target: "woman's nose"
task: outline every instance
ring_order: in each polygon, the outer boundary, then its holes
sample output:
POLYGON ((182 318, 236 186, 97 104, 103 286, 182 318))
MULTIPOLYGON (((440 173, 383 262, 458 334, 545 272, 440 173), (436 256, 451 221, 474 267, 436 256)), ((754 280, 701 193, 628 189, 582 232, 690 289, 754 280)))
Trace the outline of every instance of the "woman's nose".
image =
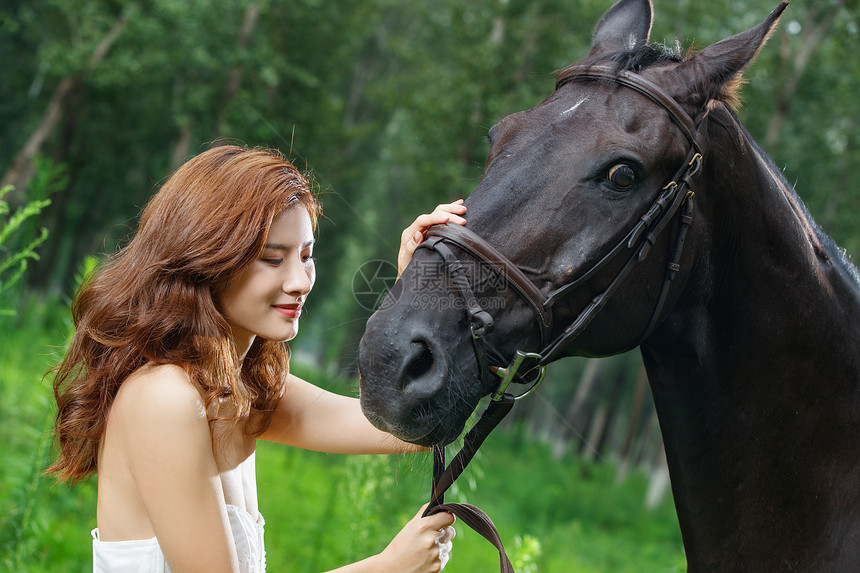
POLYGON ((312 262, 309 267, 298 262, 290 266, 287 272, 282 285, 282 290, 286 293, 297 293, 301 295, 309 293, 314 283, 315 273, 312 262))

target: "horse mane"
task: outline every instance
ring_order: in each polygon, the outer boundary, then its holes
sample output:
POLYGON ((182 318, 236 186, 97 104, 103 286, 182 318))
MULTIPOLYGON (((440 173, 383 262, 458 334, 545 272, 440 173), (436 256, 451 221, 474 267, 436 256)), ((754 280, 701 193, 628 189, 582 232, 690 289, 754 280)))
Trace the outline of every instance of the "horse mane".
POLYGON ((761 160, 763 165, 774 179, 790 204, 795 214, 807 230, 808 237, 817 256, 826 262, 840 267, 852 280, 860 288, 860 272, 851 260, 845 249, 841 248, 819 225, 812 216, 793 184, 789 182, 784 173, 776 164, 772 158, 751 135, 732 109, 727 107, 726 111, 747 143, 761 160))

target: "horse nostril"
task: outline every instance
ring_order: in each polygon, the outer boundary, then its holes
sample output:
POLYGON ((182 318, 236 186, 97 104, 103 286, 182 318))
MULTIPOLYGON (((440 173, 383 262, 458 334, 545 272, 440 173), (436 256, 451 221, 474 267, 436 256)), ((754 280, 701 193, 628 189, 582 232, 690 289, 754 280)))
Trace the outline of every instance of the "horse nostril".
POLYGON ((416 380, 427 374, 432 368, 434 360, 431 348, 424 340, 413 340, 411 344, 412 349, 406 363, 404 370, 404 381, 407 385, 411 382, 416 380))

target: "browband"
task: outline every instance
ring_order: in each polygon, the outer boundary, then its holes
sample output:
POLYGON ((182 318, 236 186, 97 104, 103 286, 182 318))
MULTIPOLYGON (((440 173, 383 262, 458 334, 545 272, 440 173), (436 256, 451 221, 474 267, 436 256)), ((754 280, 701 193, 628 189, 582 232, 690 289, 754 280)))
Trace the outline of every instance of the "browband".
POLYGON ((609 66, 594 66, 585 69, 573 72, 558 81, 556 86, 556 90, 569 83, 576 81, 600 81, 616 83, 633 90, 645 96, 662 107, 679 128, 696 151, 701 153, 695 136, 696 130, 696 125, 694 121, 675 99, 654 83, 637 74, 623 70, 617 70, 609 66))

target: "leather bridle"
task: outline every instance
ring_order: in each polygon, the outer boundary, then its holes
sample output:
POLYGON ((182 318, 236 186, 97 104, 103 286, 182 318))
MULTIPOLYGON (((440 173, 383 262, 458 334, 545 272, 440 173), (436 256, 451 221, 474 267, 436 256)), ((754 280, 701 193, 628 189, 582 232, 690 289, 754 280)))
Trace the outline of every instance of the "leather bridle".
POLYGON ((679 222, 661 290, 650 320, 637 342, 641 343, 658 324, 673 281, 678 272, 687 231, 693 216, 693 179, 701 170, 707 126, 707 112, 696 123, 675 100, 655 84, 635 73, 600 66, 572 72, 560 79, 555 89, 572 82, 595 81, 613 83, 635 90, 663 108, 687 139, 690 147, 683 164, 630 231, 612 249, 580 276, 545 295, 515 264, 467 227, 450 223, 431 227, 419 248, 433 250, 442 257, 449 278, 462 297, 469 320, 472 341, 483 387, 489 387, 489 375, 498 376, 500 380, 487 410, 465 438, 463 449, 444 471, 444 448, 436 448, 434 458, 434 482, 428 514, 455 507, 481 513, 477 530, 500 549, 502 571, 512 571, 493 527, 486 515, 471 506, 443 503, 445 491, 462 471, 484 439, 510 409, 514 401, 531 393, 543 379, 546 365, 560 357, 566 345, 582 333, 623 283, 636 264, 643 261, 670 222, 679 214, 679 222), (493 330, 493 318, 480 304, 473 291, 461 260, 452 252, 451 244, 480 263, 494 269, 532 310, 540 332, 540 349, 536 352, 516 351, 513 359, 506 359, 484 339, 493 330), (624 253, 628 253, 626 261, 606 288, 591 300, 570 324, 554 337, 554 305, 598 273, 624 253), (526 393, 515 397, 506 390, 511 382, 532 385, 526 393))
MULTIPOLYGON (((644 261, 657 239, 676 215, 680 212, 680 221, 674 247, 670 255, 663 284, 651 318, 639 341, 644 340, 657 325, 673 280, 680 269, 680 260, 688 227, 692 221, 693 201, 692 181, 701 168, 703 156, 702 146, 704 119, 697 125, 677 103, 659 87, 638 75, 605 67, 594 67, 568 76, 560 82, 558 87, 574 81, 610 81, 635 90, 662 106, 689 141, 690 148, 684 163, 627 235, 597 262, 577 278, 544 295, 514 263, 475 233, 462 225, 446 224, 431 227, 424 242, 418 247, 435 251, 442 257, 451 283, 457 288, 465 304, 482 381, 487 381, 492 359, 502 380, 494 396, 500 396, 510 382, 557 359, 567 344, 582 333, 624 281, 636 263, 644 261), (532 311, 540 331, 540 350, 536 352, 517 351, 513 359, 506 360, 483 339, 493 330, 493 317, 482 308, 470 285, 464 266, 448 245, 454 245, 480 263, 494 270, 532 311), (626 251, 629 255, 627 260, 606 289, 595 297, 561 333, 551 339, 554 324, 553 307, 561 299, 578 288, 626 251)), ((534 384, 536 375, 526 381, 534 384)))

